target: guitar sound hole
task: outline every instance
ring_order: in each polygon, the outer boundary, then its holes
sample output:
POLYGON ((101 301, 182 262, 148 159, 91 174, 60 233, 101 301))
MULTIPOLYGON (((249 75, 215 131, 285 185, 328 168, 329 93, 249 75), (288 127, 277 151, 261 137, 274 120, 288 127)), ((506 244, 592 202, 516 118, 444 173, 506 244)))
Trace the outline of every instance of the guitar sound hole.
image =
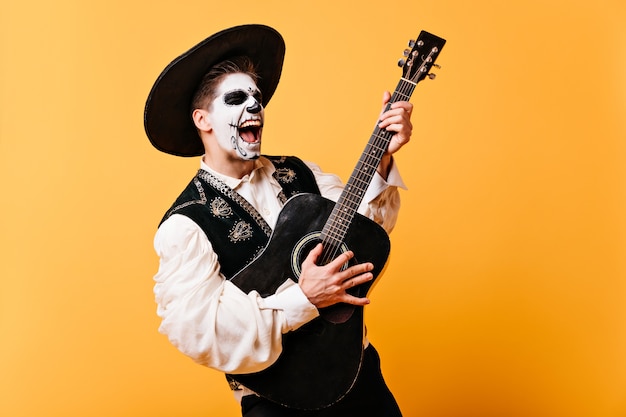
MULTIPOLYGON (((297 282, 299 279, 301 272, 301 265, 308 255, 309 253, 317 244, 322 242, 320 238, 321 232, 311 232, 300 239, 293 248, 291 255, 291 267, 293 275, 293 279, 297 282)), ((349 249, 345 243, 341 243, 340 245, 333 248, 325 246, 323 252, 318 261, 318 264, 322 265, 328 263, 334 259, 340 254, 345 252, 349 249)), ((354 263, 352 262, 344 264, 343 269, 344 269, 354 263)))
MULTIPOLYGON (((300 239, 298 243, 294 246, 292 253, 292 271, 294 275, 294 280, 298 282, 301 272, 301 265, 312 249, 320 242, 320 232, 312 232, 300 239)), ((321 318, 332 323, 344 323, 351 317, 354 311, 354 306, 344 303, 340 303, 332 306, 320 309, 320 314, 321 318)), ((325 247, 321 259, 327 259, 327 262, 321 261, 326 264, 340 254, 348 250, 346 244, 342 244, 338 247, 330 248, 325 247)), ((350 295, 359 296, 360 287, 354 287, 347 291, 350 295)), ((343 265, 343 270, 356 263, 354 258, 350 261, 343 265)))

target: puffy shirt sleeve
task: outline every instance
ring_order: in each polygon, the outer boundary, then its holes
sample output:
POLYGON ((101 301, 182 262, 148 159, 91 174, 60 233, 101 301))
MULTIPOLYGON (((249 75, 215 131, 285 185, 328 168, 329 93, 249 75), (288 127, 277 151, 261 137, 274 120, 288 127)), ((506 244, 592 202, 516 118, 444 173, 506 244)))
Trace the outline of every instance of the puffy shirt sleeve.
POLYGON ((159 227, 153 244, 160 259, 159 269, 154 278, 155 282, 154 290, 158 314, 162 320, 159 331, 167 336, 174 346, 198 363, 229 373, 244 373, 257 372, 272 364, 282 352, 282 334, 299 327, 317 316, 319 312, 308 300, 295 282, 287 280, 273 296, 264 299, 255 291, 246 294, 224 278, 220 273, 217 257, 203 231, 190 219, 181 215, 173 215, 159 227))

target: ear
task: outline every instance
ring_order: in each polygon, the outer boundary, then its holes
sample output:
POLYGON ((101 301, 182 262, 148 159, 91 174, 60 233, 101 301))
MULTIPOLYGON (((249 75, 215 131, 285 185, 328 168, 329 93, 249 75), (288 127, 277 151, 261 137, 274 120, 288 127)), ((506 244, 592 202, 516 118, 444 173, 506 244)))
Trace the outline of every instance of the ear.
POLYGON ((209 111, 202 109, 195 109, 192 113, 192 118, 197 129, 208 132, 212 129, 211 124, 209 120, 209 111))

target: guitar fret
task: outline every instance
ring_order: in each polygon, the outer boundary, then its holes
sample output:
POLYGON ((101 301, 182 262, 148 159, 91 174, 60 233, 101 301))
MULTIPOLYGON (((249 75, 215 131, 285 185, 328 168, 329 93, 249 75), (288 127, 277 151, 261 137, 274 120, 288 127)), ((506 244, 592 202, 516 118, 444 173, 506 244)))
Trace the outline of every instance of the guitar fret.
MULTIPOLYGON (((372 176, 371 174, 376 170, 371 168, 375 168, 376 167, 368 163, 367 169, 371 170, 368 172, 363 172, 359 174, 357 174, 359 176, 354 176, 355 174, 352 174, 350 178, 351 178, 352 181, 358 181, 362 183, 367 183, 370 181, 366 181, 372 176)), ((364 187, 355 187, 362 190, 366 189, 369 184, 364 184, 364 187)), ((360 164, 363 165, 367 165, 365 164, 360 164)))
MULTIPOLYGON (((369 146, 370 150, 372 150, 372 149, 376 152, 384 152, 385 148, 381 146, 376 144, 373 144, 369 146)), ((379 135, 375 135, 376 138, 383 139, 387 139, 379 135)))
POLYGON ((335 225, 335 226, 326 231, 327 235, 332 236, 337 236, 340 238, 336 240, 342 241, 341 234, 340 232, 345 232, 347 229, 349 225, 348 225, 338 224, 340 225, 335 225))
MULTIPOLYGON (((360 187, 352 185, 350 188, 345 190, 346 195, 349 195, 357 197, 361 197, 367 188, 368 183, 367 185, 364 180, 360 182, 362 182, 364 186, 360 187), (353 188, 357 188, 354 191, 353 188)), ((358 180, 354 179, 353 182, 358 180)))
MULTIPOLYGON (((345 194, 343 198, 338 201, 338 206, 347 206, 352 205, 352 207, 346 207, 349 208, 354 208, 359 204, 359 200, 363 197, 365 189, 354 193, 349 192, 345 194)), ((347 210, 344 208, 339 208, 337 213, 342 213, 347 210)))
POLYGON ((350 220, 353 218, 353 213, 350 212, 353 211, 358 208, 358 206, 356 202, 352 202, 352 204, 345 204, 343 205, 344 209, 338 212, 335 217, 339 219, 350 220))
POLYGON ((343 242, 347 228, 343 228, 342 230, 338 231, 336 227, 332 229, 327 231, 325 231, 326 240, 325 238, 324 241, 328 241, 330 239, 335 242, 335 246, 339 245, 343 242))
POLYGON ((342 210, 338 209, 334 210, 330 217, 333 218, 334 223, 349 223, 354 216, 354 211, 357 207, 356 203, 350 204, 351 207, 346 207, 346 204, 337 204, 340 205, 344 208, 342 210))
POLYGON ((343 242, 347 229, 347 227, 343 227, 345 228, 335 228, 327 233, 327 237, 332 237, 335 242, 337 242, 337 244, 341 244, 341 242, 343 242), (342 230, 337 230, 340 229, 342 230))
POLYGON ((368 174, 376 170, 379 162, 378 160, 375 161, 363 162, 362 165, 368 167, 366 168, 372 170, 367 172, 368 174))
MULTIPOLYGON (((409 97, 410 99, 411 94, 410 93, 406 94, 401 93, 396 91, 396 94, 402 96, 406 101, 409 97)), ((403 101, 401 100, 394 100, 397 101, 403 101)))
POLYGON ((348 208, 352 208, 357 207, 360 203, 366 192, 366 188, 352 192, 346 192, 343 199, 339 200, 339 204, 344 205, 349 205, 353 206, 348 208))

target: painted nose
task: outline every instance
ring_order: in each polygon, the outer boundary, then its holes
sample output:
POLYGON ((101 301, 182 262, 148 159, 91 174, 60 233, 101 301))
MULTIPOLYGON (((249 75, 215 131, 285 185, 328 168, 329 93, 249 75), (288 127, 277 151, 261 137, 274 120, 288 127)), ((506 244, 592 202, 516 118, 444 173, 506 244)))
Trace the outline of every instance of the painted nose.
POLYGON ((260 112, 262 110, 262 106, 255 100, 253 104, 245 109, 252 114, 256 114, 260 112))

